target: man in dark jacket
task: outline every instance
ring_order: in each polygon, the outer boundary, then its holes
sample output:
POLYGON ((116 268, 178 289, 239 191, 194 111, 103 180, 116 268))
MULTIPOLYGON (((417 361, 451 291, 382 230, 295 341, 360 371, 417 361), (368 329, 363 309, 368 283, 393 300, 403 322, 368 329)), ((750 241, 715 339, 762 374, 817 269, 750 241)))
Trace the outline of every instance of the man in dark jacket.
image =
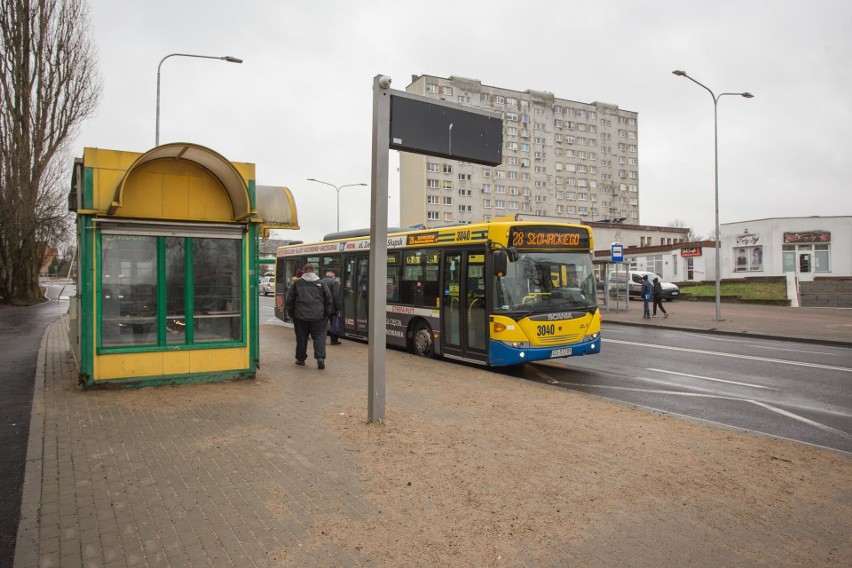
POLYGON ((336 278, 336 273, 334 268, 327 269, 326 277, 321 280, 328 288, 332 296, 333 302, 333 306, 331 314, 329 318, 329 333, 331 345, 340 345, 339 339, 340 334, 336 334, 333 325, 333 320, 340 317, 340 311, 342 307, 342 301, 340 285, 336 278))
POLYGON ((303 276, 293 283, 288 290, 285 305, 288 312, 293 319, 296 336, 296 365, 306 365, 308 336, 312 338, 314 355, 319 369, 325 369, 326 348, 325 339, 327 330, 328 318, 333 308, 333 301, 331 293, 326 286, 315 273, 312 264, 305 264, 303 276))
POLYGON ((643 319, 651 319, 650 307, 650 303, 652 299, 653 291, 653 285, 649 281, 647 275, 643 275, 642 280, 641 293, 643 301, 643 319))
POLYGON ((653 280, 653 318, 657 318, 657 307, 661 310, 664 315, 664 319, 668 317, 668 313, 662 304, 663 298, 663 292, 662 285, 659 280, 660 279, 655 277, 653 280))

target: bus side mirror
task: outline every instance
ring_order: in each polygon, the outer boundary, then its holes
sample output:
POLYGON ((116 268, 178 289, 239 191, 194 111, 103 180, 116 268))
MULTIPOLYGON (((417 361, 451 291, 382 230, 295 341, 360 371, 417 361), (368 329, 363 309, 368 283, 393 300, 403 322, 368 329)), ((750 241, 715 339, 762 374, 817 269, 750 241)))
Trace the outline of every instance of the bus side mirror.
POLYGON ((507 273, 508 263, 508 255, 505 249, 494 250, 492 254, 492 263, 494 275, 501 277, 507 273))
POLYGON ((517 261, 519 257, 517 249, 514 247, 509 247, 507 248, 508 260, 511 262, 515 262, 517 261))

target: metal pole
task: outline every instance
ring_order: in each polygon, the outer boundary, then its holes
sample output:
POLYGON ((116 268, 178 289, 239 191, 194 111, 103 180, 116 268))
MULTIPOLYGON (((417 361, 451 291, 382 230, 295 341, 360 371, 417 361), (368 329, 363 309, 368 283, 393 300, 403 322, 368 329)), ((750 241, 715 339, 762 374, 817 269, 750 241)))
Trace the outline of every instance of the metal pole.
POLYGON ((230 56, 212 56, 177 53, 173 53, 162 58, 158 65, 157 72, 156 110, 155 146, 159 146, 160 130, 160 95, 161 73, 161 66, 166 59, 176 56, 222 60, 227 62, 236 63, 243 63, 242 59, 237 58, 230 56))
POLYGON ((373 90, 372 177, 370 250, 369 263, 369 304, 368 327, 369 354, 368 365, 368 421, 373 422, 382 422, 385 418, 386 283, 387 269, 388 166, 389 162, 390 124, 390 77, 378 75, 374 79, 373 90))
POLYGON ((336 231, 339 232, 340 230, 339 219, 340 215, 340 188, 335 186, 336 194, 336 231))
POLYGON ((718 101, 722 96, 729 95, 734 95, 741 96, 745 98, 754 98, 750 92, 734 93, 730 92, 722 93, 716 96, 713 91, 703 84, 688 75, 685 71, 679 70, 674 70, 673 74, 684 77, 697 84, 709 92, 713 100, 714 106, 714 182, 715 186, 714 190, 715 212, 715 252, 716 256, 715 261, 715 310, 716 312, 715 321, 721 321, 721 295, 720 291, 721 285, 721 243, 719 211, 719 179, 718 156, 718 101))
POLYGON ((721 278, 720 239, 719 198, 719 182, 718 159, 718 121, 717 117, 718 97, 714 97, 714 157, 715 201, 715 305, 715 321, 721 321, 721 296, 720 292, 721 278))

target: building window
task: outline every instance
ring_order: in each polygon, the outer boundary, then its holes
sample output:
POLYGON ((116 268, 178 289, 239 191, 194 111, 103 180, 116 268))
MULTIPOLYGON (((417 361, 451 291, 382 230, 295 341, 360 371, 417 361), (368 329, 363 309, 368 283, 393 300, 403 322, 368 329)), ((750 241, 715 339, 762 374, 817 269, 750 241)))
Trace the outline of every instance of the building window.
POLYGON ((453 188, 453 184, 452 180, 444 180, 443 184, 443 188, 446 189, 451 189, 453 188))
POLYGON ((439 212, 435 211, 427 211, 427 220, 434 221, 436 221, 440 219, 439 212))
POLYGON ((449 86, 442 86, 441 89, 441 93, 445 95, 449 95, 452 96, 453 92, 453 88, 449 86))
POLYGON ((438 189, 440 186, 439 180, 435 179, 427 179, 427 187, 430 188, 434 189, 438 189))
POLYGON ((431 162, 427 162, 427 168, 426 168, 428 172, 439 172, 440 170, 440 164, 431 162))
POLYGON ((428 195, 427 198, 427 204, 433 205, 437 205, 440 201, 439 196, 435 195, 428 195))
POLYGON ((449 196, 445 196, 444 198, 443 196, 443 204, 446 205, 452 205, 453 203, 453 198, 449 196))
POLYGON ((429 93, 438 93, 438 85, 433 83, 427 83, 426 86, 426 92, 429 93))

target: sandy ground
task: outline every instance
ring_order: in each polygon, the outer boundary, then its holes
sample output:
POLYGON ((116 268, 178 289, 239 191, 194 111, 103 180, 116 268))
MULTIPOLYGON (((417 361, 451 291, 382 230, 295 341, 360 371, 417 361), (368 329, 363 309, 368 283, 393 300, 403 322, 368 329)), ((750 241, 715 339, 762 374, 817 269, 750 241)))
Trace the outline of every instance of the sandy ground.
MULTIPOLYGON (((629 564, 630 550, 658 550, 650 555, 665 563, 667 558, 682 564, 719 565, 840 565, 852 559, 852 462, 849 457, 795 443, 711 427, 541 385, 534 385, 482 372, 475 389, 450 376, 426 385, 414 379, 394 378, 394 390, 405 390, 405 400, 427 399, 429 411, 419 413, 404 401, 390 407, 385 424, 367 424, 364 403, 354 401, 330 424, 351 451, 362 454, 360 476, 378 513, 358 522, 333 517, 314 529, 342 545, 361 549, 390 566, 417 565, 483 566, 629 564)), ((451 375, 453 364, 438 364, 451 375)))

